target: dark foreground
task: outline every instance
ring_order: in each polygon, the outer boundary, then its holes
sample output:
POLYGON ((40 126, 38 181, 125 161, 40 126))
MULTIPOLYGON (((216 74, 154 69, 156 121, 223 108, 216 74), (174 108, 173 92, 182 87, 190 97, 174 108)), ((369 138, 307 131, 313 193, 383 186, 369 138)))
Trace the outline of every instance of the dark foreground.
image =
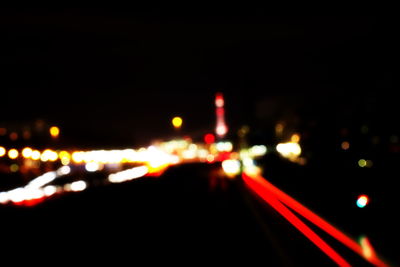
MULTIPOLYGON (((219 164, 190 164, 171 168, 162 177, 146 177, 122 184, 90 188, 83 192, 54 198, 31 208, 1 207, 1 227, 2 231, 1 252, 3 259, 11 257, 14 262, 11 266, 18 266, 17 262, 34 262, 53 265, 68 264, 102 264, 106 266, 145 266, 151 264, 164 266, 168 264, 187 266, 202 264, 212 265, 220 263, 228 265, 235 264, 246 266, 336 266, 330 260, 274 211, 249 192, 239 179, 228 179, 222 175, 219 164)), ((360 259, 332 240, 326 239, 356 266, 368 266, 360 259)))

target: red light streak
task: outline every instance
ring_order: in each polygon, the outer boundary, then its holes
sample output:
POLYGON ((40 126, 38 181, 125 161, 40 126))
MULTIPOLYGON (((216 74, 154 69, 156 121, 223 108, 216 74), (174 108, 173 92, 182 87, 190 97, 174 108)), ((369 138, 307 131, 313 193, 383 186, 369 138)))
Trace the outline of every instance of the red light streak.
POLYGON ((247 185, 286 219, 296 228, 302 233, 322 251, 336 263, 340 266, 352 266, 331 247, 324 241, 312 230, 306 225, 292 212, 278 200, 278 198, 267 189, 257 180, 253 179, 247 175, 243 174, 243 178, 247 185))
POLYGON ((252 183, 251 189, 255 190, 261 197, 261 194, 266 195, 274 195, 279 201, 295 211, 308 220, 320 228, 346 246, 374 265, 381 267, 389 266, 381 260, 375 255, 371 257, 365 257, 362 247, 355 241, 350 238, 320 217, 297 201, 273 185, 261 176, 250 176, 244 173, 243 172, 242 176, 244 180, 248 185, 252 183), (254 187, 257 187, 257 192, 254 187))

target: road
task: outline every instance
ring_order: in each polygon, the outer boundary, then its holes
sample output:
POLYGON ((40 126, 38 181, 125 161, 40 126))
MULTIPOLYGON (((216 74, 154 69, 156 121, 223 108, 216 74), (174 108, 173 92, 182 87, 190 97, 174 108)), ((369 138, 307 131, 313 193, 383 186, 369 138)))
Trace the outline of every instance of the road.
MULTIPOLYGON (((46 259, 51 255, 65 262, 83 261, 90 263, 113 262, 113 266, 135 265, 141 262, 166 265, 168 263, 189 266, 200 263, 207 264, 221 263, 225 265, 242 263, 248 266, 336 266, 332 261, 274 210, 248 189, 240 178, 230 179, 223 175, 220 164, 192 163, 170 167, 161 177, 145 177, 120 184, 110 184, 106 186, 91 187, 84 191, 50 199, 34 207, 1 207, 3 216, 2 229, 6 229, 3 236, 3 252, 18 250, 21 255, 35 255, 35 260, 46 259)), ((332 244, 356 266, 369 266, 359 257, 348 251, 337 243, 332 244)))

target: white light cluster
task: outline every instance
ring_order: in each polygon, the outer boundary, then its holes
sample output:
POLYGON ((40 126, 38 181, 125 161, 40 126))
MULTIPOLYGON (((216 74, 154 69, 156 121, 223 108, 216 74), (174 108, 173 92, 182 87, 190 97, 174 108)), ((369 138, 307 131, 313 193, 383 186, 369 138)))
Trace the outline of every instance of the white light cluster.
POLYGON ((287 142, 289 143, 281 143, 276 146, 276 150, 283 156, 288 158, 297 157, 301 154, 301 148, 299 144, 297 143, 291 142, 287 142))
POLYGON ((141 167, 136 167, 126 170, 115 173, 108 176, 108 180, 112 183, 119 183, 123 182, 142 177, 148 173, 148 167, 144 166, 139 166, 141 167))
POLYGON ((0 203, 5 204, 11 201, 15 203, 30 200, 39 199, 45 196, 50 196, 54 194, 58 191, 57 187, 52 185, 44 186, 53 181, 57 178, 61 176, 66 175, 70 173, 70 166, 64 166, 55 171, 48 172, 42 175, 37 177, 29 182, 26 186, 22 187, 15 188, 15 189, 3 192, 0 192, 0 203))

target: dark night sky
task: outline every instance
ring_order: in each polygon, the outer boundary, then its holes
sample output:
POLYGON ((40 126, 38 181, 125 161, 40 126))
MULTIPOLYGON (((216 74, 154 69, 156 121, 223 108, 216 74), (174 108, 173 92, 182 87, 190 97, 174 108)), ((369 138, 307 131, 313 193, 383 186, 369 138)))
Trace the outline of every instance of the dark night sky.
MULTIPOLYGON (((0 22, 1 48, 0 52, 1 88, 0 122, 19 120, 28 120, 40 117, 59 124, 73 133, 79 129, 88 135, 94 134, 104 141, 111 136, 135 136, 136 140, 144 140, 171 132, 169 121, 174 114, 182 114, 186 120, 187 130, 211 128, 214 119, 213 94, 217 89, 226 92, 229 121, 235 125, 248 122, 260 116, 256 114, 257 106, 279 99, 281 104, 276 109, 284 110, 292 107, 293 100, 303 106, 321 108, 320 102, 347 98, 346 105, 351 109, 353 101, 376 99, 378 110, 393 99, 390 90, 393 86, 393 78, 395 43, 394 27, 388 19, 382 16, 358 17, 285 17, 268 16, 261 11, 226 12, 222 14, 174 16, 167 12, 156 11, 140 12, 120 12, 103 9, 89 10, 77 10, 73 9, 53 11, 37 10, 1 10, 0 22), (9 110, 16 105, 17 109, 9 110)), ((340 109, 341 104, 330 103, 329 108, 340 109)), ((268 109, 265 113, 276 114, 268 109)))

